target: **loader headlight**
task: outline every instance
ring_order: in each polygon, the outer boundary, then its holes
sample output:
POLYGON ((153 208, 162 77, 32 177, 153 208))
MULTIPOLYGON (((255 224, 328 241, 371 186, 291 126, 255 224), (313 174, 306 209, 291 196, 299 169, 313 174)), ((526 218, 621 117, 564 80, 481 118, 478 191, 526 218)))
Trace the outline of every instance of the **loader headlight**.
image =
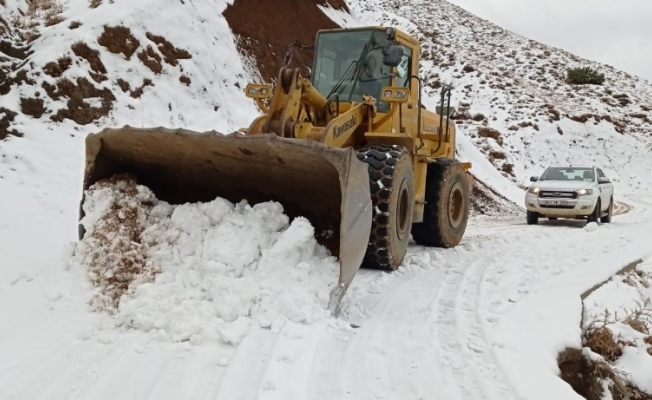
POLYGON ((388 102, 397 102, 402 103, 408 101, 409 97, 409 89, 402 87, 395 87, 387 86, 382 89, 381 101, 388 102))
POLYGON ((530 187, 528 190, 529 192, 533 194, 537 194, 539 193, 541 189, 538 187, 530 187))
POLYGON ((245 92, 247 97, 257 99, 265 99, 271 97, 271 88, 269 85, 257 84, 251 84, 251 83, 246 86, 245 92))
POLYGON ((590 195, 594 192, 593 191, 592 189, 578 189, 577 192, 579 196, 590 195))

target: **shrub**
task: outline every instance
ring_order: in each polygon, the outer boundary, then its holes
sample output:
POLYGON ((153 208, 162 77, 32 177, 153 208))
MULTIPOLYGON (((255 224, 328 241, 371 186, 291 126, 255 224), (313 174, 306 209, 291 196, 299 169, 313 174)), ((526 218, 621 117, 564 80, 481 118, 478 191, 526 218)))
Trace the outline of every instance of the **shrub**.
POLYGON ((582 67, 578 68, 571 68, 567 69, 567 77, 570 82, 574 84, 593 84, 600 85, 604 82, 605 78, 604 74, 600 73, 596 70, 590 67, 582 67))

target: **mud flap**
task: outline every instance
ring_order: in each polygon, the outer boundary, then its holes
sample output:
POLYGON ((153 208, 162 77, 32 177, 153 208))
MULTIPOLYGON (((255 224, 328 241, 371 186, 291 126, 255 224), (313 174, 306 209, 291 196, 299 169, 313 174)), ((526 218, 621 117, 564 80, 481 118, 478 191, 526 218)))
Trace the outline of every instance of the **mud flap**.
MULTIPOLYGON (((331 293, 329 309, 335 316, 339 313, 341 300, 360 266, 368 244, 372 213, 367 166, 356 158, 356 150, 332 148, 310 140, 280 138, 276 134, 245 135, 238 132, 225 135, 215 131, 199 132, 182 129, 154 128, 138 128, 126 126, 120 128, 108 128, 86 137, 86 162, 83 189, 87 189, 95 182, 118 173, 129 173, 135 176, 138 183, 149 187, 159 199, 175 204, 190 202, 210 201, 219 196, 236 203, 244 199, 251 204, 274 200, 283 205, 285 213, 291 218, 302 216, 308 219, 314 227, 317 240, 324 245, 339 259, 340 269, 339 281, 331 293)), ((80 226, 80 238, 85 234, 80 226)), ((84 215, 80 206, 80 219, 84 215)))

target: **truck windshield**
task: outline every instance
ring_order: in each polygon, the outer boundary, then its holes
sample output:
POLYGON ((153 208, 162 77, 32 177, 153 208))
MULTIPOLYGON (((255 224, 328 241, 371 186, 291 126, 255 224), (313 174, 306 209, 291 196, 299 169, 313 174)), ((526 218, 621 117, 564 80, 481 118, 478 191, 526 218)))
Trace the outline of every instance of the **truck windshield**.
POLYGON ((565 181, 575 180, 586 181, 591 182, 595 180, 594 173, 592 168, 583 168, 561 167, 550 167, 544 172, 539 180, 542 181, 546 180, 565 181))
POLYGON ((389 105, 380 101, 381 87, 391 85, 390 68, 383 65, 382 49, 387 42, 386 33, 381 30, 357 30, 355 31, 329 32, 320 33, 318 37, 315 58, 312 75, 312 84, 320 93, 327 97, 337 93, 341 102, 362 101, 362 94, 370 95, 376 98, 379 112, 385 112, 389 109, 389 105))

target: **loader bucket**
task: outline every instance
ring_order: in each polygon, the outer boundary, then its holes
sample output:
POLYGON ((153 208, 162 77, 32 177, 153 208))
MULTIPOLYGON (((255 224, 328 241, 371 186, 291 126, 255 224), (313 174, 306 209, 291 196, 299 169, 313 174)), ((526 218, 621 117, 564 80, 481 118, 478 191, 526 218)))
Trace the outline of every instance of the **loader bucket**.
MULTIPOLYGON (((125 126, 121 128, 108 128, 86 137, 86 164, 83 187, 85 191, 95 182, 118 173, 132 173, 136 178, 138 183, 149 187, 159 199, 175 204, 190 202, 210 201, 219 196, 235 203, 245 199, 251 204, 267 201, 276 201, 283 205, 285 213, 291 218, 303 215, 313 224, 318 241, 325 246, 339 259, 340 273, 338 285, 332 290, 329 308, 336 316, 339 312, 340 302, 360 266, 368 244, 372 213, 367 165, 357 160, 354 149, 331 148, 310 140, 280 138, 275 134, 245 135, 239 132, 224 135, 214 131, 196 132, 183 129, 151 128, 138 128, 125 126), (330 231, 333 235, 319 236, 330 231)), ((80 238, 85 234, 80 223, 80 238)))

